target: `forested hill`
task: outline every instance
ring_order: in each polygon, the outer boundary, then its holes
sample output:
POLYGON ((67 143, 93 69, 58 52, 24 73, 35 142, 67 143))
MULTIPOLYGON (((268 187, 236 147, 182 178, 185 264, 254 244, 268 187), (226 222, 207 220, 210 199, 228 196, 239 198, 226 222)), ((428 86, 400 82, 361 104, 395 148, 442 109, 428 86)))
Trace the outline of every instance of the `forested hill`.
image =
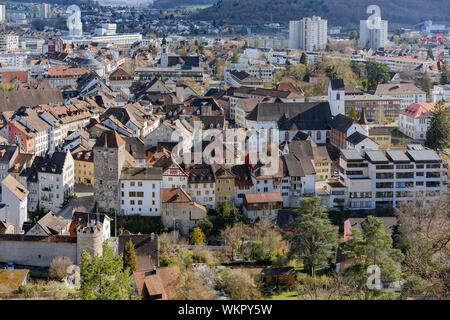
POLYGON ((374 4, 380 6, 382 18, 392 23, 409 25, 413 25, 426 20, 431 20, 435 23, 450 23, 450 6, 448 0, 330 0, 220 0, 213 6, 192 14, 194 19, 220 22, 221 21, 233 24, 264 24, 272 21, 287 25, 289 20, 297 20, 303 17, 320 16, 327 19, 330 25, 338 25, 342 26, 359 25, 359 20, 367 18, 366 10, 368 6, 374 4))

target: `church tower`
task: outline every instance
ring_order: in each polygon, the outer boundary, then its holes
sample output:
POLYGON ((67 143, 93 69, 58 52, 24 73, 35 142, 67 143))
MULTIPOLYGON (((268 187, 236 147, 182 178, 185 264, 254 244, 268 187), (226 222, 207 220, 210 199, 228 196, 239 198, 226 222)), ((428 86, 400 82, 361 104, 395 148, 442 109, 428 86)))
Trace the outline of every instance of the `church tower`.
POLYGON ((162 40, 161 46, 162 46, 161 56, 160 65, 161 68, 167 68, 168 66, 168 53, 167 42, 165 36, 164 36, 162 40))
POLYGON ((338 114, 342 114, 345 115, 345 87, 343 79, 331 79, 329 83, 328 94, 328 100, 332 116, 334 117, 338 114))

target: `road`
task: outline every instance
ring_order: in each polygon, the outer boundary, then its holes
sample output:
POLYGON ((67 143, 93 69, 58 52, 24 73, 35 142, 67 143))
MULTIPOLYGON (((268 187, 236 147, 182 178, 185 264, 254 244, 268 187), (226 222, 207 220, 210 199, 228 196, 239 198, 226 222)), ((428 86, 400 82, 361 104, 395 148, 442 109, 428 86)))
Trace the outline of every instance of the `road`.
POLYGON ((57 216, 61 216, 64 220, 71 221, 72 219, 72 212, 74 208, 76 211, 80 211, 89 212, 93 209, 94 205, 93 188, 91 187, 79 184, 75 184, 75 193, 73 198, 69 202, 69 204, 56 213, 57 216))

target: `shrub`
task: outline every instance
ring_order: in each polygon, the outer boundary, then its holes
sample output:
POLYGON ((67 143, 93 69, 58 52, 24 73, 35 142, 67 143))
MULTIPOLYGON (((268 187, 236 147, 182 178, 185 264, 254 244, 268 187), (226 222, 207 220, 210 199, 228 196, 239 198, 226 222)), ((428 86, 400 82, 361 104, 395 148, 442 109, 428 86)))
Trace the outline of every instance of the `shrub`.
POLYGON ((57 280, 62 281, 66 276, 67 268, 72 265, 73 265, 73 262, 70 258, 66 257, 57 257, 52 260, 49 270, 50 276, 50 277, 57 280))
POLYGON ((216 266, 219 262, 217 258, 215 257, 214 253, 208 250, 201 249, 197 249, 193 251, 193 261, 199 263, 204 263, 210 267, 216 266))

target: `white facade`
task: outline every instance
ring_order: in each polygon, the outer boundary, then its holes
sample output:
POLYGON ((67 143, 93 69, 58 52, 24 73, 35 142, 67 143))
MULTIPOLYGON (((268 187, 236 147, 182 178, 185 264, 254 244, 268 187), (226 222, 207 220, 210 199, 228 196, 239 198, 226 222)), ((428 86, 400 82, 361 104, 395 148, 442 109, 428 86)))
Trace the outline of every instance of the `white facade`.
POLYGON ((207 209, 214 208, 216 203, 215 198, 215 182, 189 182, 189 190, 188 192, 191 197, 193 201, 205 206, 207 209))
POLYGON ((0 23, 5 22, 6 20, 6 5, 0 4, 0 23))
POLYGON ((323 20, 319 17, 314 16, 311 18, 305 18, 299 21, 290 21, 289 28, 289 49, 301 49, 307 51, 316 51, 320 50, 325 49, 327 42, 327 20, 323 20))
POLYGON ((169 166, 165 171, 164 169, 162 180, 162 188, 180 188, 185 191, 189 190, 188 189, 188 177, 186 173, 182 170, 174 163, 173 164, 169 166))
MULTIPOLYGON (((22 67, 26 66, 26 61, 29 55, 25 54, 0 54, 0 62, 3 66, 18 67, 22 67)), ((0 41, 1 43, 1 39, 0 37, 0 41)))
POLYGON ((368 46, 369 47, 375 49, 382 47, 386 47, 388 40, 388 21, 378 18, 377 23, 377 28, 369 29, 370 20, 360 20, 360 37, 359 44, 364 47, 368 46))
POLYGON ((15 35, 1 35, 0 38, 0 52, 5 52, 17 50, 19 49, 19 36, 15 35))
POLYGON ((359 151, 345 149, 339 161, 340 173, 339 181, 345 186, 346 201, 345 206, 351 209, 393 208, 404 202, 412 202, 437 199, 446 189, 447 179, 445 173, 446 169, 439 156, 433 150, 409 150, 405 153, 399 150, 387 150, 386 157, 382 151, 367 151, 361 155, 359 151), (395 162, 388 154, 393 154, 395 162), (369 153, 369 159, 364 155, 369 153))
POLYGON ((5 220, 9 222, 14 225, 14 233, 21 233, 23 224, 28 218, 27 204, 28 194, 28 190, 16 180, 11 176, 9 176, 2 181, 2 202, 3 206, 1 206, 0 211, 0 221, 5 220))
POLYGON ((64 203, 70 196, 74 189, 74 161, 70 152, 66 152, 65 158, 61 173, 54 171, 42 171, 38 166, 39 197, 40 205, 45 208, 52 211, 57 212, 61 209, 64 203))
POLYGON ((120 182, 121 186, 120 203, 120 214, 125 215, 159 216, 161 215, 160 208, 161 201, 160 196, 161 193, 162 179, 148 180, 141 179, 137 180, 125 180, 121 179, 120 182))
POLYGON ((446 85, 442 86, 435 85, 430 91, 431 102, 438 102, 442 101, 446 102, 450 102, 450 85, 446 85))

